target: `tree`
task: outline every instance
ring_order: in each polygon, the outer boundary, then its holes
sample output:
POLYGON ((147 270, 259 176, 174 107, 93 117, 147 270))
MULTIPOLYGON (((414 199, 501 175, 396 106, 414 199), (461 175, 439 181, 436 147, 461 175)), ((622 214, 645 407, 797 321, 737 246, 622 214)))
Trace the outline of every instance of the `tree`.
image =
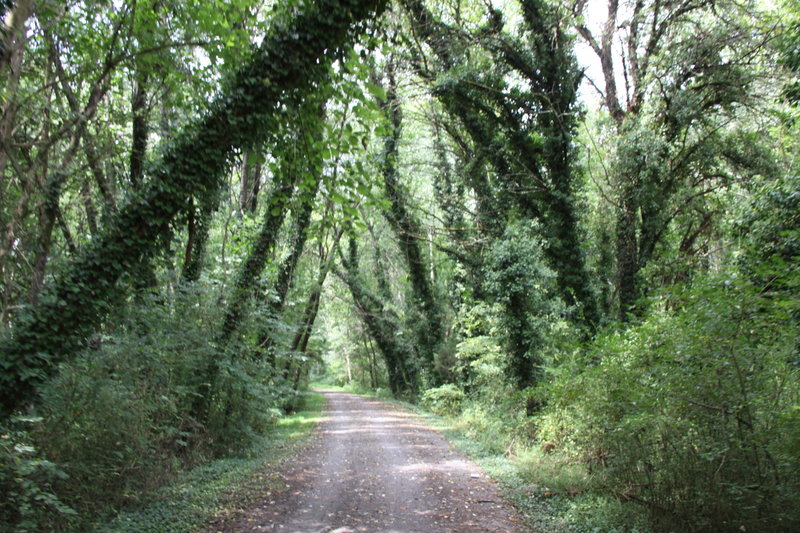
POLYGON ((386 99, 381 103, 388 122, 388 133, 385 137, 380 166, 386 196, 390 203, 386 216, 394 232, 408 271, 414 303, 424 323, 416 327, 419 350, 432 383, 441 383, 441 377, 435 367, 435 357, 444 340, 443 312, 439 303, 439 299, 428 273, 429 269, 421 247, 421 229, 419 223, 411 211, 405 191, 399 181, 398 162, 402 123, 402 109, 397 93, 397 82, 395 78, 395 67, 393 58, 389 58, 386 74, 387 78, 386 99))
POLYGON ((249 63, 240 69, 203 117, 195 121, 165 149, 161 160, 153 167, 151 180, 135 198, 120 210, 104 231, 51 286, 39 305, 19 316, 12 331, 4 338, 2 348, 2 393, 0 403, 5 414, 10 413, 32 397, 37 384, 53 371, 56 364, 80 344, 80 337, 95 328, 118 293, 117 283, 123 273, 153 257, 155 239, 184 207, 187 197, 205 197, 214 193, 219 186, 220 177, 229 166, 234 147, 251 146, 254 139, 268 131, 275 107, 284 94, 293 90, 306 91, 326 70, 327 61, 351 40, 355 25, 382 7, 381 3, 352 1, 331 6, 322 2, 288 20, 276 19, 273 27, 249 63), (297 52, 289 57, 282 52, 288 45, 297 52))
MULTIPOLYGON (((557 275, 563 299, 570 304, 578 306, 577 317, 591 327, 598 319, 596 302, 588 284, 575 213, 572 139, 576 123, 576 91, 580 76, 570 49, 569 40, 559 24, 556 11, 539 1, 521 2, 525 33, 522 43, 503 33, 503 19, 500 11, 489 11, 486 25, 477 36, 473 36, 443 24, 419 1, 406 1, 405 5, 414 20, 413 28, 421 40, 429 44, 446 72, 434 92, 448 111, 459 120, 481 154, 492 166, 496 176, 492 179, 481 178, 470 183, 480 205, 496 211, 488 216, 495 219, 492 237, 496 238, 502 231, 502 223, 519 218, 540 221, 547 240, 546 253, 557 275), (468 42, 475 39, 485 47, 491 59, 471 54, 468 42), (528 89, 522 91, 506 81, 513 77, 522 77, 528 89), (465 70, 462 64, 479 63, 473 69, 465 70), (500 209, 499 205, 510 206, 514 209, 500 209)), ((419 72, 431 82, 437 77, 417 60, 419 72)))
POLYGON ((629 8, 615 0, 608 0, 606 20, 596 29, 590 27, 587 1, 570 2, 574 28, 597 57, 603 80, 591 80, 612 120, 617 134, 610 163, 612 207, 616 212, 615 247, 616 272, 615 281, 620 317, 643 310, 636 304, 645 293, 642 273, 667 244, 669 233, 680 221, 684 237, 677 245, 678 254, 690 255, 703 252, 702 240, 710 238, 720 211, 707 202, 715 191, 728 185, 739 176, 770 172, 761 164, 762 157, 742 158, 737 155, 749 150, 748 135, 740 129, 739 106, 749 106, 759 72, 750 66, 765 44, 763 34, 748 28, 749 20, 758 19, 749 3, 695 1, 665 2, 658 0, 633 3, 629 8), (625 84, 622 94, 618 85, 622 79, 625 84))

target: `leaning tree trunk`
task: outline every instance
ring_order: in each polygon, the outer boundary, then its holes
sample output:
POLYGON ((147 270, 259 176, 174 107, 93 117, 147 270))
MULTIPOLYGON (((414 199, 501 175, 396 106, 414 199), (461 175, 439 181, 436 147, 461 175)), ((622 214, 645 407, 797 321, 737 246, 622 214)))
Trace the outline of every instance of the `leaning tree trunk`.
POLYGON ((187 225, 187 240, 184 255, 184 262, 181 274, 181 281, 185 283, 192 283, 199 280, 205 261, 206 249, 210 231, 212 218, 218 204, 218 198, 216 194, 209 198, 203 198, 201 206, 195 206, 193 199, 190 204, 187 225))
POLYGON ((303 124, 300 135, 314 140, 313 143, 295 143, 305 147, 292 155, 288 165, 293 171, 303 175, 295 204, 292 208, 294 219, 290 241, 291 247, 289 255, 282 260, 278 272, 270 290, 264 292, 260 302, 263 314, 267 319, 267 323, 260 329, 257 339, 260 353, 267 355, 269 361, 274 367, 275 361, 274 330, 270 322, 278 320, 283 312, 287 296, 293 284, 296 267, 304 250, 315 202, 322 181, 324 160, 322 152, 318 147, 322 144, 325 121, 324 102, 309 98, 307 102, 303 104, 304 110, 309 111, 308 116, 304 113, 297 115, 310 117, 309 121, 303 124))
POLYGON ((230 341, 233 339, 247 313, 247 309, 254 291, 254 287, 267 262, 276 240, 286 212, 286 207, 291 198, 295 181, 293 176, 282 176, 276 183, 265 212, 265 216, 252 250, 238 272, 230 298, 230 302, 225 310, 222 326, 216 340, 223 353, 210 360, 201 373, 202 378, 190 414, 196 419, 204 422, 208 420, 220 367, 220 360, 224 357, 230 341))
POLYGON ((367 289, 358 270, 358 253, 355 239, 351 236, 348 257, 340 256, 345 271, 339 273, 348 288, 360 318, 382 354, 386 364, 390 388, 394 396, 416 395, 418 387, 416 369, 413 352, 396 334, 400 330, 399 317, 384 305, 383 301, 367 289))
MULTIPOLYGON (((259 233, 249 254, 238 272, 228 306, 225 312, 222 328, 216 340, 224 355, 232 355, 232 351, 228 350, 228 344, 239 330, 251 307, 259 288, 259 279, 270 258, 296 189, 304 190, 313 183, 314 193, 310 198, 308 193, 300 194, 299 204, 312 202, 321 178, 321 161, 320 154, 304 153, 302 155, 294 154, 285 161, 280 171, 274 177, 271 191, 264 210, 264 216, 259 233)), ((210 361, 207 366, 192 409, 192 415, 202 421, 208 421, 214 397, 217 392, 215 384, 219 374, 219 357, 210 361)), ((309 133, 313 137, 318 137, 322 129, 322 117, 315 116, 313 124, 300 124, 294 132, 292 139, 300 138, 309 133)), ((313 97, 294 109, 297 117, 305 116, 302 112, 309 101, 316 107, 313 97)), ((310 221, 310 209, 307 215, 310 221)))
POLYGON ((279 16, 248 64, 241 68, 204 115, 177 135, 154 166, 150 180, 113 218, 102 232, 69 267, 50 284, 40 304, 20 313, 10 333, 0 343, 0 411, 6 416, 31 400, 38 385, 54 372, 59 364, 81 347, 83 338, 98 327, 119 295, 118 282, 124 273, 137 269, 154 254, 157 237, 167 229, 177 214, 184 210, 189 197, 204 198, 217 191, 237 149, 251 147, 256 141, 264 139, 270 128, 270 119, 279 113, 280 103, 289 92, 308 91, 328 70, 329 63, 353 38, 358 23, 383 9, 385 2, 380 0, 319 0, 296 11, 293 18, 279 16))
POLYGON ((242 214, 246 213, 250 215, 255 215, 257 209, 258 195, 260 190, 260 186, 262 167, 258 161, 254 162, 250 159, 259 159, 259 150, 248 150, 242 154, 241 173, 241 179, 239 199, 239 207, 242 214))
MULTIPOLYGON (((297 264, 304 250, 307 237, 307 230, 311 220, 315 200, 319 186, 319 178, 312 187, 312 190, 301 196, 299 210, 294 221, 292 235, 292 247, 288 256, 283 259, 276 278, 271 289, 267 294, 268 298, 263 307, 263 311, 268 321, 278 320, 284 310, 287 296, 292 285, 297 264)), ((274 329, 269 323, 262 327, 258 334, 257 343, 260 352, 266 355, 270 364, 274 368, 276 362, 274 341, 274 329)))

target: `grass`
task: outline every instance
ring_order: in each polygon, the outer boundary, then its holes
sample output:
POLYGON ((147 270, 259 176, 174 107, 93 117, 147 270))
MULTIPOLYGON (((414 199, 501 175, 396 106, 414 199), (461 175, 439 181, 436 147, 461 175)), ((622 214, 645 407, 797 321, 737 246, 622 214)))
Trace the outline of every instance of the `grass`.
POLYGON ((256 493, 270 487, 270 483, 278 483, 273 477, 264 473, 269 467, 291 456, 310 435, 320 420, 325 398, 320 394, 313 392, 308 394, 304 406, 304 410, 280 419, 262 441, 239 457, 232 457, 216 460, 185 473, 172 484, 159 490, 153 502, 138 508, 124 511, 94 527, 93 531, 97 533, 183 533, 197 529, 214 516, 233 505, 239 505, 256 497, 256 493))

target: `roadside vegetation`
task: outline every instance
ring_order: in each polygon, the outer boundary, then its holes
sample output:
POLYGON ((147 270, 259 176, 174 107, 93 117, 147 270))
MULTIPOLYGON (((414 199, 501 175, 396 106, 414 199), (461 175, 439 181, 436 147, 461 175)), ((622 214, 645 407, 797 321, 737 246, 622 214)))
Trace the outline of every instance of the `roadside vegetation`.
POLYGON ((112 528, 158 528, 160 517, 188 527, 225 502, 229 489, 274 454, 271 447, 313 415, 297 415, 312 379, 413 402, 445 417, 513 474, 515 499, 548 508, 539 529, 586 531, 792 531, 800 529, 800 88, 800 13, 795 2, 736 0, 625 1, 253 0, 138 0, 134 2, 0 0, 0 505, 0 531, 82 531, 106 517, 119 516, 112 528), (182 516, 168 502, 188 502, 182 516))

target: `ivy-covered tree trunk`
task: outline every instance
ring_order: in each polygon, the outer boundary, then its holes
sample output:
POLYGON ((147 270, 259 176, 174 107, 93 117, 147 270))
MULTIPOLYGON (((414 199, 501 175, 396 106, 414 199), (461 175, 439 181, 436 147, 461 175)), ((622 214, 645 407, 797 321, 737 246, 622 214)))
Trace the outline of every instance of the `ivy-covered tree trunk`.
POLYGON ((638 299, 638 292, 636 278, 639 270, 637 228, 637 221, 636 210, 632 193, 631 187, 623 186, 628 191, 621 194, 620 205, 617 215, 616 244, 617 285, 620 319, 626 320, 629 314, 635 312, 635 306, 638 299))
POLYGON ((395 313, 385 307, 381 299, 372 294, 365 285, 358 270, 358 251, 355 239, 350 237, 348 258, 341 257, 345 271, 340 274, 348 288, 360 317, 370 335, 377 345, 384 358, 387 369, 390 389, 395 396, 415 395, 418 389, 417 374, 413 351, 396 335, 400 329, 399 318, 395 313))
POLYGON ((217 389, 217 381, 223 359, 230 356, 229 343, 240 328, 242 322, 245 318, 260 277, 269 258, 278 236, 278 232, 284 220, 287 206, 291 199, 294 187, 295 175, 284 176, 276 182, 266 207, 265 216, 252 250, 240 268, 233 286, 229 302, 224 314, 221 329, 217 339, 217 345, 220 351, 216 358, 212 359, 201 372, 202 378, 191 409, 191 416, 201 422, 208 422, 217 389))
POLYGON ((258 203, 258 196, 260 189, 262 166, 258 161, 260 153, 256 150, 249 150, 244 153, 242 157, 241 172, 241 185, 239 199, 239 205, 242 213, 255 214, 258 203))
POLYGON ((144 177, 144 169, 149 129, 149 114, 147 104, 147 93, 149 77, 147 72, 143 71, 139 65, 135 73, 131 98, 132 129, 131 134, 131 149, 129 161, 129 178, 135 189, 140 187, 144 177))
MULTIPOLYGON (((310 221, 313 204, 322 174, 320 154, 313 151, 318 147, 311 147, 311 150, 301 150, 287 157, 278 175, 274 177, 271 191, 264 210, 264 219, 252 249, 238 272, 220 333, 216 339, 224 354, 229 342, 240 329, 258 291, 260 278, 269 260, 296 189, 303 191, 297 199, 301 237, 300 241, 293 251, 294 259, 290 254, 286 272, 279 272, 278 282, 283 293, 282 301, 288 291, 292 275, 305 241, 305 228, 310 221)), ((212 360, 206 369, 193 411, 195 416, 202 420, 208 416, 219 368, 219 360, 212 360)), ((304 112, 311 108, 314 115, 310 123, 304 123, 290 135, 288 144, 292 145, 308 136, 318 141, 322 125, 322 118, 316 115, 317 107, 314 99, 297 106, 297 114, 301 117, 309 116, 304 112)))
MULTIPOLYGON (((294 221, 292 233, 292 247, 290 253, 282 261, 276 278, 271 289, 266 295, 267 299, 264 305, 264 311, 268 321, 278 320, 284 310, 287 296, 292 285, 296 268, 304 249, 307 238, 307 231, 311 218, 320 181, 319 175, 312 186, 312 190, 301 195, 297 214, 294 221)), ((267 356, 274 368, 275 362, 274 331, 269 323, 258 334, 258 350, 267 356)))
POLYGON ((420 245, 421 228, 419 222, 409 208, 404 189, 398 179, 398 169, 399 145, 402 127, 402 109, 398 99, 393 60, 389 60, 387 68, 388 86, 386 90, 386 100, 381 103, 389 123, 389 132, 384 141, 381 168, 386 194, 390 202, 390 206, 386 216, 397 238, 398 245, 404 257, 409 274, 414 302, 424 322, 416 327, 417 338, 424 365, 430 376, 432 383, 439 384, 441 380, 435 366, 435 357, 444 339, 444 326, 442 322, 442 311, 436 296, 434 288, 428 275, 428 266, 420 245))
POLYGON ((0 343, 0 409, 6 416, 33 398, 37 386, 82 345, 84 338, 99 326, 106 314, 121 297, 120 277, 125 273, 135 271, 155 253, 157 237, 168 228, 178 213, 185 209, 189 197, 203 198, 216 193, 237 149, 250 147, 264 138, 272 127, 270 120, 279 110, 279 103, 291 92, 304 92, 327 73, 329 60, 351 41, 359 23, 385 7, 381 0, 319 0, 289 14, 277 15, 273 27, 247 64, 240 69, 202 117, 192 122, 168 144, 145 186, 109 222, 107 226, 73 263, 46 288, 39 305, 20 312, 11 331, 0 343))
POLYGON ((339 242, 343 232, 340 228, 335 235, 327 252, 323 251, 323 247, 320 243, 320 258, 319 271, 316 279, 310 290, 300 321, 296 328, 294 336, 288 350, 289 356, 283 363, 282 375, 284 380, 288 380, 292 366, 298 367, 297 355, 306 353, 320 307, 323 289, 326 279, 334 264, 335 255, 338 251, 339 242))
POLYGON ((204 264, 206 247, 211 227, 211 222, 218 203, 217 194, 210 198, 203 198, 201 206, 196 206, 194 200, 190 201, 189 211, 187 215, 187 240, 184 255, 184 262, 181 274, 181 280, 186 283, 191 283, 199 280, 204 264))
POLYGON ((251 251, 237 274, 229 304, 226 310, 222 328, 218 340, 224 345, 234 334, 237 330, 254 293, 257 282, 266 265, 278 236, 278 232, 284 220, 288 205, 291 200, 297 175, 283 175, 276 178, 269 200, 266 206, 265 215, 258 235, 251 251))
MULTIPOLYGON (((593 328, 598 319, 597 304, 589 285, 574 206, 572 139, 576 123, 575 102, 580 75, 575 65, 565 36, 554 14, 539 0, 522 1, 524 23, 532 49, 527 51, 501 32, 502 23, 498 20, 487 45, 506 66, 529 79, 531 90, 522 94, 500 90, 484 90, 480 79, 476 81, 463 74, 459 59, 463 43, 455 41, 458 33, 436 19, 421 0, 403 0, 414 21, 414 32, 429 45, 444 69, 459 69, 458 77, 440 85, 435 92, 449 113, 458 118, 478 148, 494 168, 498 181, 496 194, 503 205, 504 219, 515 216, 542 222, 542 230, 548 241, 547 256, 558 277, 558 284, 564 301, 581 306, 579 320, 593 328), (530 111, 520 112, 514 98, 525 102, 530 111), (534 132, 525 123, 532 112, 535 123, 534 132), (511 206, 517 213, 509 213, 511 206)), ((473 186, 479 201, 489 205, 492 197, 484 188, 473 186)), ((493 223, 493 237, 499 236, 504 226, 493 223)))
POLYGON ((286 299, 293 283, 296 267, 305 248, 310 223, 319 189, 323 176, 323 156, 321 151, 325 119, 323 102, 316 98, 309 98, 302 106, 298 117, 303 125, 295 144, 305 148, 295 151, 288 162, 293 171, 303 175, 298 187, 297 199, 293 207, 294 219, 292 228, 290 253, 282 260, 271 288, 263 292, 259 302, 268 322, 258 333, 258 351, 262 354, 266 354, 272 364, 276 364, 272 324, 279 319, 284 310, 286 299), (299 142, 300 138, 311 142, 299 142))

